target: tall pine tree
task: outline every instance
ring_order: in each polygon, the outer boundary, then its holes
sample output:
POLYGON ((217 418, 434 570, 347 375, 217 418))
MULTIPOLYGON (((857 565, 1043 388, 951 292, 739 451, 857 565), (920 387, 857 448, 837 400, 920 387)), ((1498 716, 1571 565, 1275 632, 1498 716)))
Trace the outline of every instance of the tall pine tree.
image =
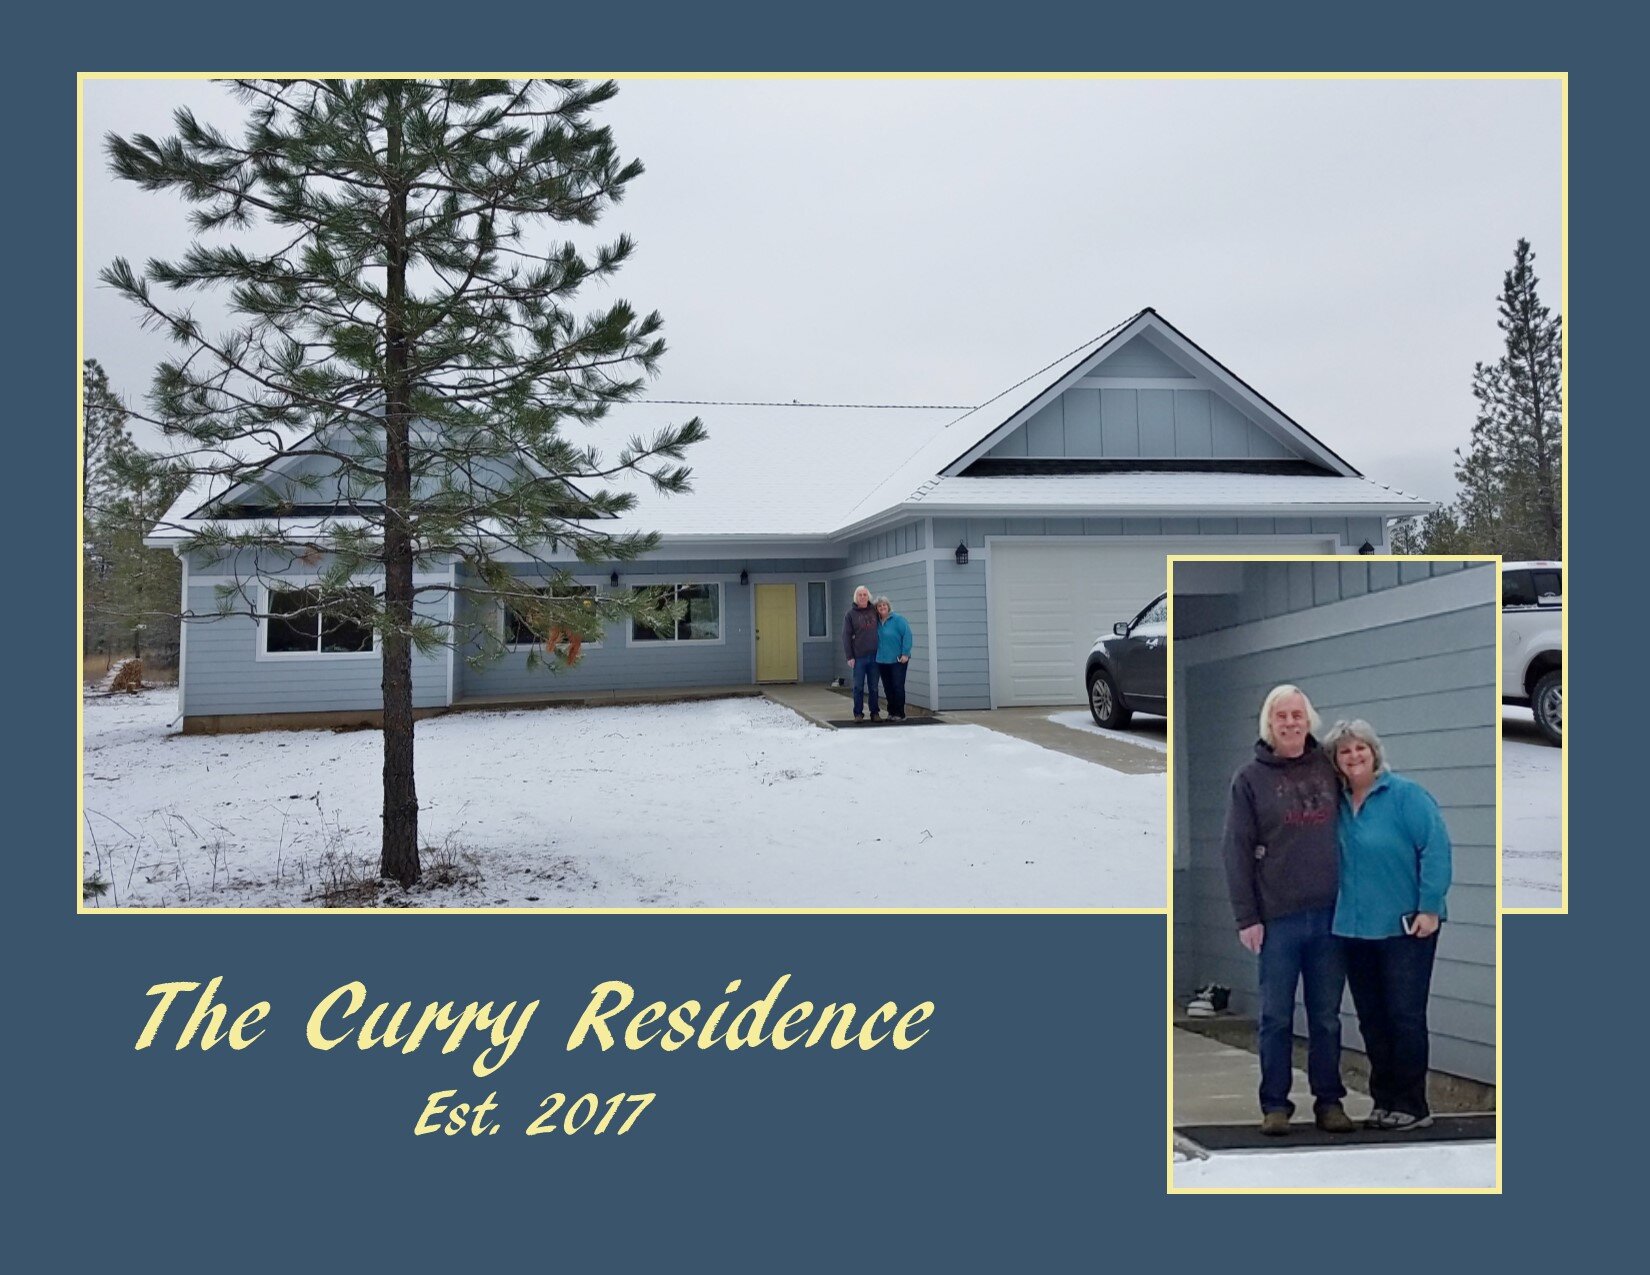
POLYGON ((685 450, 705 434, 697 419, 633 440, 609 459, 566 438, 564 424, 598 421, 612 404, 636 398, 664 352, 659 315, 637 313, 622 299, 584 315, 571 308, 582 285, 607 282, 633 253, 627 236, 587 249, 572 241, 621 199, 642 165, 621 160, 609 131, 591 117, 617 90, 611 82, 454 80, 236 80, 231 86, 249 112, 238 140, 180 109, 172 138, 108 136, 106 153, 118 177, 192 202, 197 241, 178 262, 112 263, 101 275, 184 349, 156 371, 151 414, 194 481, 219 491, 249 482, 265 493, 254 511, 206 504, 206 525, 191 521, 186 549, 256 563, 244 586, 219 589, 219 612, 255 615, 278 571, 300 560, 319 573, 301 612, 370 626, 381 654, 384 758, 381 874, 408 885, 420 877, 414 771, 413 651, 496 640, 496 601, 506 601, 535 632, 596 636, 607 622, 633 617, 658 627, 674 619, 650 594, 560 598, 525 588, 511 561, 535 563, 551 581, 567 578, 550 556, 559 546, 582 561, 629 560, 655 546, 657 536, 604 531, 603 520, 632 508, 634 496, 603 485, 624 470, 643 472, 661 492, 686 490, 685 450), (178 293, 225 288, 235 327, 213 334, 179 301, 178 293), (306 463, 279 485, 258 467, 273 440, 306 463), (267 242, 241 232, 259 224, 280 232, 267 242))
POLYGON ((1505 557, 1559 559, 1562 555, 1562 319, 1540 300, 1530 243, 1520 238, 1498 302, 1498 325, 1504 337, 1505 350, 1497 362, 1475 366, 1472 389, 1479 409, 1466 453, 1458 453, 1456 472, 1460 485, 1458 513, 1464 539, 1478 552, 1502 553, 1505 557))

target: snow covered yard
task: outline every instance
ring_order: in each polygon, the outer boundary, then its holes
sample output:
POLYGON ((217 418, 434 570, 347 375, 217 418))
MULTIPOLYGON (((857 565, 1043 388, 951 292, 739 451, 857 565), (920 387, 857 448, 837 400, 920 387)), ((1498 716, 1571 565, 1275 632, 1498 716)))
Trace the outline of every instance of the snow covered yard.
POLYGON ((1562 904, 1562 750, 1546 743, 1536 728, 1529 709, 1506 705, 1502 710, 1503 766, 1503 907, 1559 908, 1562 904))
POLYGON ((1496 1151, 1494 1142, 1459 1144, 1421 1144, 1406 1146, 1223 1153, 1202 1160, 1176 1158, 1174 1180, 1176 1187, 1228 1189, 1298 1187, 1367 1189, 1374 1188, 1490 1188, 1495 1185, 1496 1151))
POLYGON ((536 907, 893 907, 1164 906, 1163 775, 1125 775, 972 725, 829 732, 764 699, 735 699, 668 705, 455 714, 419 723, 415 749, 428 888, 380 893, 374 880, 379 832, 381 737, 376 731, 317 731, 186 737, 167 724, 177 715, 174 691, 85 700, 86 870, 109 883, 103 906, 316 906, 324 903, 536 907))

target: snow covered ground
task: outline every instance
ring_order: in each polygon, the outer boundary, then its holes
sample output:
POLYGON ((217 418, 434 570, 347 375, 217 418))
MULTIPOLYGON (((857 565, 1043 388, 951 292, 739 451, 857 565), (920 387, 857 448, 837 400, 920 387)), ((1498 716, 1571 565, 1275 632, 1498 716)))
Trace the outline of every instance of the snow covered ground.
POLYGON ((825 731, 765 699, 735 699, 671 705, 456 714, 419 723, 415 747, 428 889, 380 896, 375 876, 380 813, 381 735, 371 730, 184 736, 168 724, 177 714, 175 690, 85 700, 86 869, 109 883, 103 906, 301 906, 397 903, 413 906, 638 907, 1162 907, 1165 901, 1162 774, 1129 776, 967 724, 861 733, 825 731))
MULTIPOLYGON (((1060 725, 1162 752, 1167 752, 1166 740, 1150 731, 1105 729, 1096 725, 1091 714, 1085 711, 1052 713, 1048 720, 1060 725)), ((1166 724, 1161 719, 1147 718, 1146 722, 1156 722, 1159 730, 1166 724)))
POLYGON ((1503 750, 1503 907, 1559 908, 1562 904, 1562 803, 1561 782, 1562 750, 1544 742, 1527 708, 1504 706, 1502 710, 1503 750))
POLYGON ((1177 1188, 1265 1188, 1294 1187, 1367 1189, 1384 1187, 1451 1188, 1495 1186, 1496 1150, 1494 1143, 1456 1143, 1298 1151, 1222 1153, 1203 1160, 1177 1160, 1173 1168, 1177 1188))

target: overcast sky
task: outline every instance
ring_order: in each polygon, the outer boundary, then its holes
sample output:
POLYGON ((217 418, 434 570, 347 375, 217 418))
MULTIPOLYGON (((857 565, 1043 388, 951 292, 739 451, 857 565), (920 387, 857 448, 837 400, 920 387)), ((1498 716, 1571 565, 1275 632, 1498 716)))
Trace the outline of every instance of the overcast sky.
MULTIPOLYGON (((602 113, 625 157, 641 158, 647 170, 599 228, 602 238, 628 231, 640 248, 612 289, 643 310, 661 310, 669 347, 655 397, 977 404, 1148 304, 1370 477, 1436 500, 1453 495, 1452 448, 1465 443, 1474 414, 1471 368, 1501 353, 1494 301, 1520 235, 1533 242, 1544 299, 1557 310, 1561 293, 1560 88, 1556 81, 629 80, 602 113)), ((112 258, 174 257, 188 241, 185 204, 108 178, 99 141, 106 132, 167 134, 177 104, 231 127, 241 110, 223 87, 197 81, 88 81, 85 86, 85 353, 102 361, 118 391, 139 399, 167 346, 95 277, 112 258)))

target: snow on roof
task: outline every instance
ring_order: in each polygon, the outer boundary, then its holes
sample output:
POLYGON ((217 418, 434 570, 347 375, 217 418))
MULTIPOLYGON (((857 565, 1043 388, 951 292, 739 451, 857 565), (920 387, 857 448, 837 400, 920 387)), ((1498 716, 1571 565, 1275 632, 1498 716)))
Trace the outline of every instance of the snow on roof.
MULTIPOLYGON (((614 406, 597 425, 567 424, 568 440, 597 447, 609 464, 627 440, 700 416, 709 436, 685 452, 692 490, 676 496, 660 494, 638 473, 618 474, 605 485, 637 495, 636 508, 603 530, 654 531, 673 538, 827 538, 878 522, 896 513, 1002 509, 1090 514, 1158 511, 1233 514, 1285 509, 1301 513, 1402 515, 1427 511, 1431 503, 1359 477, 1180 472, 1142 470, 1108 473, 964 478, 944 475, 945 470, 1109 347, 1162 318, 1145 308, 972 409, 786 404, 683 404, 645 401, 614 406)), ((156 531, 156 543, 205 524, 188 516, 222 493, 223 481, 197 484, 180 497, 156 531)))
POLYGON ((1253 514, 1260 505, 1272 510, 1332 514, 1425 512, 1430 502, 1363 478, 1221 472, 1169 472, 1144 470, 1089 474, 1000 477, 943 477, 929 483, 905 504, 925 514, 991 508, 1030 512, 1078 509, 1095 514, 1187 511, 1205 514, 1253 514))

